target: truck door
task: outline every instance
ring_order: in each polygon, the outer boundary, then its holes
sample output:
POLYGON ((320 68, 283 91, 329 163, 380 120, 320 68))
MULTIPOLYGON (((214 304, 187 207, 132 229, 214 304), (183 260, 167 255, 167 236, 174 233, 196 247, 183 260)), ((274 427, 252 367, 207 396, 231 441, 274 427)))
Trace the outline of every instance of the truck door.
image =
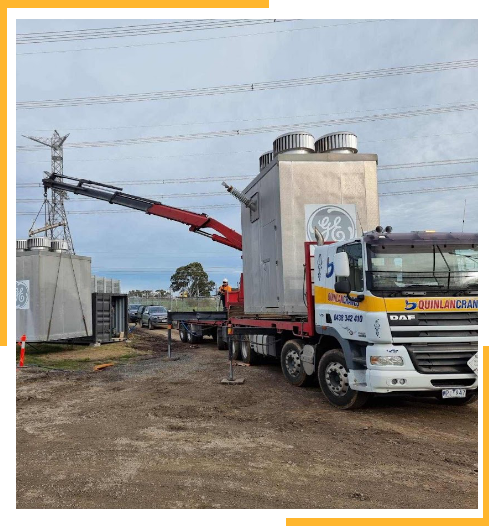
MULTIPOLYGON (((361 340, 366 339, 365 318, 361 303, 349 300, 345 294, 339 294, 335 293, 332 295, 331 310, 331 314, 334 328, 338 331, 340 335, 346 339, 361 340)), ((342 277, 338 278, 333 274, 331 283, 333 290, 335 282, 342 280, 349 280, 352 291, 350 295, 353 299, 360 294, 364 294, 364 267, 363 248, 361 242, 353 242, 337 247, 336 252, 346 252, 348 256, 350 271, 350 276, 347 278, 342 277)))

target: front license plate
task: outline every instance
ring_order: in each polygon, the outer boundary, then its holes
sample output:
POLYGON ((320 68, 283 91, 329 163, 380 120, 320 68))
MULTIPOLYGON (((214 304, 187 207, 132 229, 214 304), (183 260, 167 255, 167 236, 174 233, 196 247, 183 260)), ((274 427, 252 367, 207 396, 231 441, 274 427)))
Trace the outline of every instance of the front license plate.
POLYGON ((467 363, 468 365, 473 371, 477 376, 478 374, 478 353, 476 353, 473 357, 469 359, 467 363))
POLYGON ((466 389, 462 389, 458 388, 460 389, 446 389, 442 390, 442 398, 465 398, 466 396, 466 389))

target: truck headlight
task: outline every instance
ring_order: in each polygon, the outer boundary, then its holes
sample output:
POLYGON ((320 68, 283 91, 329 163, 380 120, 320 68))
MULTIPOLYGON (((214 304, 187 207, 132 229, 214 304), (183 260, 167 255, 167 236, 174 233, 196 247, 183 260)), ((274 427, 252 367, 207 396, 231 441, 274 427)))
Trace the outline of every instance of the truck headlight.
POLYGON ((371 356, 370 361, 371 365, 384 366, 403 366, 403 358, 400 356, 371 356))

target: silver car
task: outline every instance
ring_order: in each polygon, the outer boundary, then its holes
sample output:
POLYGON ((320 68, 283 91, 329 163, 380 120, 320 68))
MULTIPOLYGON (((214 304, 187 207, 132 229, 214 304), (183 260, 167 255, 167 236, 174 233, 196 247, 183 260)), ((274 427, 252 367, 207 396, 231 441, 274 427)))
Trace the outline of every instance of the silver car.
POLYGON ((143 312, 141 318, 141 327, 147 326, 151 330, 160 326, 166 326, 168 321, 168 312, 166 308, 162 306, 148 306, 143 312))

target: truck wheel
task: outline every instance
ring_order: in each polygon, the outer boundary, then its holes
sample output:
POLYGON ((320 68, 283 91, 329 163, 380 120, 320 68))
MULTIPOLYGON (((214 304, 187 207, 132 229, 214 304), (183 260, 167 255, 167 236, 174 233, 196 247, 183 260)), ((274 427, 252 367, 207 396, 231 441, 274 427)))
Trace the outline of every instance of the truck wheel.
POLYGON ((232 339, 230 343, 231 347, 232 355, 232 359, 235 360, 239 360, 239 359, 241 355, 241 348, 240 341, 236 339, 232 339))
POLYGON ((188 331, 187 334, 187 342, 191 344, 193 344, 197 343, 198 339, 191 331, 188 331))
POLYGON ((187 332, 183 326, 181 325, 180 324, 179 331, 179 336, 181 341, 183 342, 187 342, 187 332))
POLYGON ((252 364, 256 362, 256 355, 255 351, 251 347, 251 343, 249 337, 244 336, 241 345, 241 358, 243 362, 248 364, 252 364))
POLYGON ((478 394, 477 390, 472 392, 469 392, 465 398, 458 398, 444 399, 441 397, 441 393, 437 395, 438 400, 444 405, 459 406, 468 405, 473 403, 478 400, 478 394))
POLYGON ((216 337, 217 345, 218 350, 226 350, 228 349, 228 345, 222 335, 222 331, 220 327, 217 328, 217 333, 216 337))
POLYGON ((331 404, 336 407, 342 409, 357 409, 365 405, 370 397, 370 393, 360 391, 352 390, 349 385, 348 378, 348 372, 343 352, 337 348, 326 352, 322 357, 319 363, 318 370, 318 377, 320 386, 323 393, 331 404))
POLYGON ((312 376, 307 375, 304 370, 300 357, 303 345, 299 340, 289 340, 284 345, 281 352, 281 364, 283 373, 286 379, 292 384, 296 386, 305 386, 310 384, 312 380, 312 376))

